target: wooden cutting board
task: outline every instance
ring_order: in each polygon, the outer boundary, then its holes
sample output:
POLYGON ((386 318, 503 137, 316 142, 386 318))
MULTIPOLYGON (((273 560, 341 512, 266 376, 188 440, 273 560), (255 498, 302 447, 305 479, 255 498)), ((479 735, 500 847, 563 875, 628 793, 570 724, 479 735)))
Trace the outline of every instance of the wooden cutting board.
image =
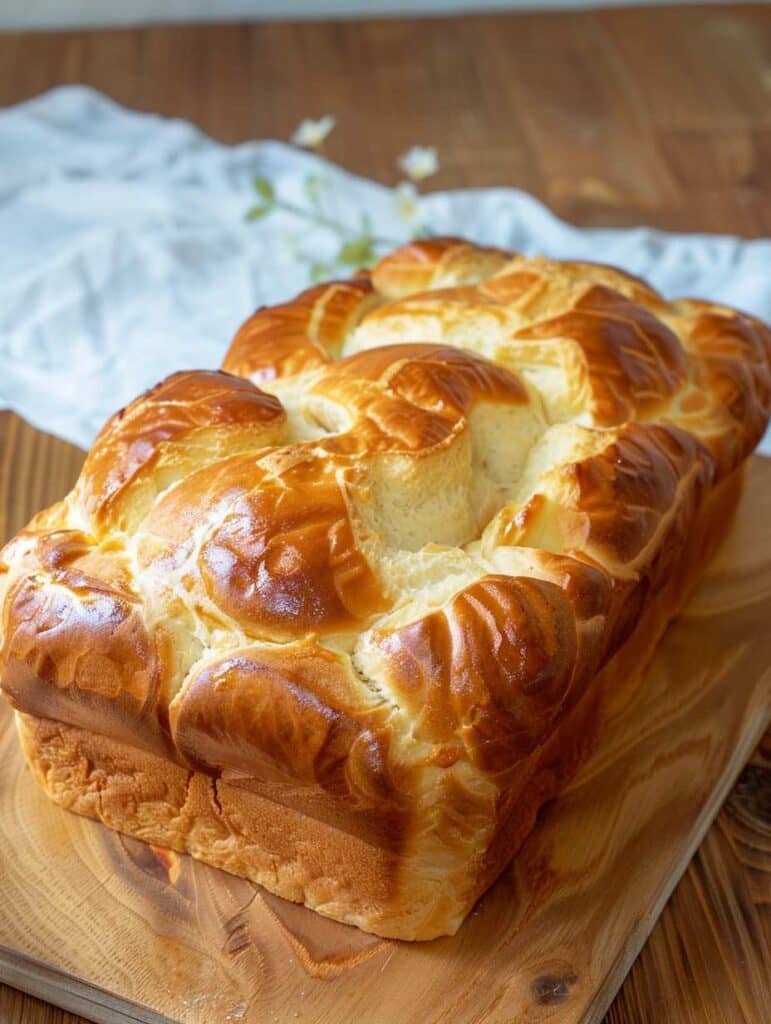
MULTIPOLYGON (((329 921, 188 858, 152 849, 52 806, 23 767, 7 708, 0 715, 0 979, 99 1021, 180 1021, 186 1024, 322 1024, 510 1024, 600 1021, 691 857, 768 722, 771 699, 771 461, 752 459, 736 525, 683 615, 671 626, 634 701, 617 716, 601 745, 568 790, 547 808, 514 864, 479 904, 456 937, 420 945, 383 941, 329 921)), ((720 926, 727 929, 740 963, 754 961, 729 997, 698 993, 707 1015, 676 1019, 762 1023, 771 1001, 767 934, 746 932, 746 921, 726 904, 720 926), (710 1008, 736 1005, 733 1018, 710 1008)), ((20 508, 19 491, 45 501, 64 490, 55 461, 32 487, 21 445, 7 445, 0 463, 0 491, 5 483, 6 526, 15 528, 34 507, 20 508)), ((652 1022, 675 1020, 669 1003, 653 1009, 652 1022)), ((670 935, 672 972, 687 961, 670 935)), ((695 976, 673 977, 673 987, 695 985, 695 976)), ((36 448, 37 468, 46 461, 36 448)))

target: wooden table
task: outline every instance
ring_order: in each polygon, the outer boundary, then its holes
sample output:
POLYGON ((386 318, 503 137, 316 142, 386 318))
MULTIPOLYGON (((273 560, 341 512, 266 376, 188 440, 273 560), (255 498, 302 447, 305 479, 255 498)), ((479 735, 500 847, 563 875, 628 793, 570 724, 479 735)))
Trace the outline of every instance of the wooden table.
MULTIPOLYGON (((432 187, 511 185, 527 189, 547 202, 560 215, 581 224, 652 224, 675 229, 733 232, 750 237, 771 234, 771 10, 757 6, 719 6, 547 14, 518 14, 410 21, 166 27, 136 30, 0 35, 0 104, 15 103, 58 84, 83 82, 130 106, 193 120, 214 137, 229 142, 260 137, 287 138, 302 118, 332 112, 339 120, 326 149, 327 156, 360 173, 395 183, 397 156, 414 143, 437 145, 442 165, 432 187)), ((608 1024, 647 1022, 729 1024, 769 1020, 758 997, 771 964, 771 735, 744 774, 668 905, 608 1015, 608 1024)), ((16 531, 30 511, 57 498, 71 485, 83 455, 75 448, 35 431, 10 413, 0 413, 0 537, 16 531)), ((0 1022, 12 1024, 75 1024, 78 1019, 0 985, 0 1022)))

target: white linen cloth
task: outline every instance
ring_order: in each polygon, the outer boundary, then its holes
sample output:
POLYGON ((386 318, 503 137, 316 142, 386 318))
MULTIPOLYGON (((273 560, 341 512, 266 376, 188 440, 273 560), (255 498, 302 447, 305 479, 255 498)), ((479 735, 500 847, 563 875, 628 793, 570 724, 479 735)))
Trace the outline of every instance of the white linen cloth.
MULTIPOLYGON (((399 217, 392 191, 282 143, 266 141, 227 146, 210 140, 191 124, 124 109, 95 91, 70 85, 0 112, 0 406, 13 408, 37 426, 86 447, 106 417, 164 375, 181 368, 217 366, 237 326, 257 305, 279 301, 309 284, 309 264, 333 259, 340 242, 328 231, 281 210, 248 224, 243 216, 256 197, 251 181, 266 177, 284 198, 307 207, 306 180, 310 174, 325 179, 320 201, 326 214, 357 226, 368 215, 374 233, 398 240, 409 238, 409 228, 399 217)), ((644 228, 580 230, 559 220, 534 198, 517 190, 498 188, 427 193, 420 201, 420 218, 435 234, 456 234, 526 252, 610 262, 648 279, 667 296, 694 295, 731 304, 771 321, 771 240, 743 241, 734 238, 668 234, 644 228)), ((771 438, 767 433, 763 449, 771 455, 771 438)))

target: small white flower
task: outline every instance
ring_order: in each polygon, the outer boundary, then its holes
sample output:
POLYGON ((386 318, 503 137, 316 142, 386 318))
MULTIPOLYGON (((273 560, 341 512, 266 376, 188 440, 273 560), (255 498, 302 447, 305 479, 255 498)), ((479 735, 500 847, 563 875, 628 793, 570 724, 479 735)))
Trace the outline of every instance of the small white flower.
POLYGON ((319 147, 334 128, 336 121, 335 116, 326 115, 317 120, 308 119, 303 120, 293 135, 291 140, 293 144, 306 149, 314 149, 319 147))
POLYGON ((401 181, 393 191, 395 209, 399 218, 405 221, 409 222, 413 220, 417 217, 419 211, 418 200, 418 192, 416 187, 411 181, 401 181))
POLYGON ((436 149, 432 147, 413 146, 399 158, 398 164, 412 181, 419 181, 436 173, 439 166, 436 149))

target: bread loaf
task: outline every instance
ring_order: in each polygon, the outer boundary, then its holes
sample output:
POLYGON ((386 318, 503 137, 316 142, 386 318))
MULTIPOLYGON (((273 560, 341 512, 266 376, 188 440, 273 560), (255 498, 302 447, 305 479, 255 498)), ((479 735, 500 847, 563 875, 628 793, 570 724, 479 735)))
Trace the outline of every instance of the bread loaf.
POLYGON ((260 310, 241 327, 219 372, 188 371, 170 377, 114 416, 97 436, 73 492, 31 522, 0 554, 0 683, 14 709, 28 762, 54 801, 140 839, 186 852, 335 918, 385 936, 421 940, 453 932, 531 829, 539 806, 557 792, 609 724, 613 702, 639 673, 729 524, 745 460, 765 430, 771 398, 771 334, 761 323, 733 310, 692 300, 666 301, 643 281, 605 266, 527 258, 451 238, 402 246, 353 280, 319 285, 284 305, 260 310))

